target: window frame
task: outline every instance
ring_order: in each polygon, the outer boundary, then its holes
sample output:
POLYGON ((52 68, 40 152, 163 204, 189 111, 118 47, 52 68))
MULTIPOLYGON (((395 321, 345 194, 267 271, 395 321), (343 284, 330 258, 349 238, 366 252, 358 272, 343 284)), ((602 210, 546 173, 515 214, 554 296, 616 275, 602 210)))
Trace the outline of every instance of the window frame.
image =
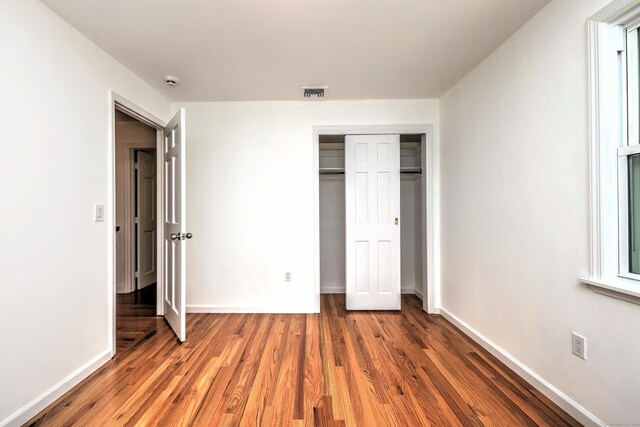
POLYGON ((587 28, 589 52, 589 67, 590 213, 590 273, 578 279, 591 287, 594 291, 640 304, 640 274, 631 273, 629 261, 629 211, 628 162, 629 156, 640 152, 640 96, 629 99, 627 94, 636 87, 635 93, 640 94, 640 79, 627 81, 627 55, 636 55, 640 48, 637 36, 635 45, 627 41, 627 31, 637 31, 640 26, 640 2, 636 0, 615 0, 587 21, 587 28), (629 112, 639 119, 629 124, 629 112))
POLYGON ((632 155, 640 154, 640 138, 638 125, 640 120, 640 79, 638 43, 638 31, 639 21, 637 21, 625 26, 619 25, 614 28, 614 38, 618 40, 619 47, 615 50, 618 56, 618 67, 617 78, 619 105, 619 130, 617 154, 618 158, 618 177, 617 181, 618 195, 618 276, 634 280, 640 280, 640 274, 631 273, 630 262, 630 217, 629 208, 630 204, 629 181, 629 161, 632 155))

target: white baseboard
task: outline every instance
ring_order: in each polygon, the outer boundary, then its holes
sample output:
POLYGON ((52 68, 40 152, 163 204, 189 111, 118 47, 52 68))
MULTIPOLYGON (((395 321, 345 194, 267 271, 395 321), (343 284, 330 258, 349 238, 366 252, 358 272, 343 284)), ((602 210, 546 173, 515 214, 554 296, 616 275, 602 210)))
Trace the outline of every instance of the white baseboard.
MULTIPOLYGON (((253 307, 231 306, 203 305, 187 305, 186 309, 187 313, 216 313, 220 314, 227 313, 254 313, 277 314, 284 314, 315 313, 316 311, 312 309, 305 310, 303 309, 295 309, 272 307, 253 307)), ((320 294, 344 294, 346 289, 338 287, 325 287, 320 290, 320 294)), ((417 294, 416 290, 412 288, 401 289, 401 294, 417 294)))
POLYGON ((63 379, 58 383, 30 402, 4 420, 0 421, 0 426, 5 427, 21 426, 39 413, 52 403, 74 387, 111 359, 111 349, 108 349, 93 358, 63 379))
MULTIPOLYGON (((323 287, 320 291, 321 294, 343 294, 346 292, 345 288, 341 287, 323 287)), ((402 288, 401 291, 402 294, 419 294, 420 298, 422 298, 422 293, 418 293, 417 289, 411 288, 402 288)))
POLYGON ((346 291, 345 287, 321 287, 320 292, 322 294, 344 294, 346 291))
POLYGON ((556 404, 585 426, 605 426, 606 424, 588 411, 579 404, 525 365, 519 361, 509 353, 485 337, 477 331, 444 308, 440 308, 439 311, 442 316, 460 329, 477 343, 523 378, 556 404))
POLYGON ((209 313, 214 314, 237 313, 243 313, 274 314, 311 314, 317 312, 312 308, 308 309, 298 308, 294 309, 275 307, 253 307, 231 306, 203 305, 186 305, 186 313, 209 313))
POLYGON ((424 299, 423 296, 423 294, 421 290, 418 290, 420 289, 416 287, 414 290, 414 294, 419 298, 422 300, 424 299))

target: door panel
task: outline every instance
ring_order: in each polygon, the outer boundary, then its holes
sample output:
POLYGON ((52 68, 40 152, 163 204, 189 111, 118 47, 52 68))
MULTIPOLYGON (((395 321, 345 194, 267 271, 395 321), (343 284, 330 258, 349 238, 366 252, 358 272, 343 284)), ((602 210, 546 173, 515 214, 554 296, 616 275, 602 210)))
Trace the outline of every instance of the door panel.
POLYGON ((369 288, 369 241, 355 241, 355 254, 356 292, 359 294, 369 294, 369 288))
POLYGON ((378 274, 379 294, 390 294, 392 289, 392 270, 391 266, 393 261, 392 258, 392 242, 387 240, 388 241, 378 241, 378 274))
POLYGON ((164 130, 164 148, 163 152, 165 209, 164 222, 164 245, 163 249, 164 265, 164 284, 163 295, 164 315, 181 342, 186 339, 186 254, 185 248, 186 240, 182 239, 186 232, 186 215, 185 144, 185 110, 181 108, 164 130))
POLYGON ((140 289, 156 282, 156 214, 156 186, 155 155, 144 151, 137 151, 136 197, 137 227, 137 258, 138 288, 140 289))
POLYGON ((348 310, 399 310, 401 301, 400 288, 400 225, 396 220, 400 215, 400 168, 399 135, 348 135, 345 140, 346 208, 346 301, 348 310))

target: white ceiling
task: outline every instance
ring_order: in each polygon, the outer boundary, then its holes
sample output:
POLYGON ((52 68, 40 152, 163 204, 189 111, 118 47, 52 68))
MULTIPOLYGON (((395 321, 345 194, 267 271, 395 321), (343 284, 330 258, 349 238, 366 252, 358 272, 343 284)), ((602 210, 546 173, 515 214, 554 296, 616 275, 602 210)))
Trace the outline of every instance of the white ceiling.
POLYGON ((329 85, 329 99, 438 98, 498 46, 550 0, 108 0, 40 0, 135 73, 173 101, 301 100, 300 85, 329 85), (182 83, 174 88, 165 87, 162 77, 165 73, 181 77, 182 83))

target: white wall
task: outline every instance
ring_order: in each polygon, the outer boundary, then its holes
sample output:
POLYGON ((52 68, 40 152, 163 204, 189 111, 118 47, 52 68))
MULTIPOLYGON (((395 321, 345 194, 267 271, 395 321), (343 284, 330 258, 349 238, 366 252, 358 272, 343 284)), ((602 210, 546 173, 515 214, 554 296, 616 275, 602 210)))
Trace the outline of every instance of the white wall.
POLYGON ((640 306, 596 294, 576 281, 588 272, 588 175, 586 19, 607 4, 609 0, 554 0, 442 98, 441 106, 441 142, 442 306, 499 346, 605 422, 619 425, 640 422, 640 339, 640 306), (588 360, 584 361, 571 354, 570 337, 573 330, 588 338, 588 360))
POLYGON ((424 291, 423 286, 424 280, 423 271, 426 272, 426 265, 423 269, 423 236, 423 226, 422 222, 423 208, 422 210, 423 204, 418 202, 420 200, 424 200, 422 182, 427 178, 426 173, 423 169, 423 175, 413 181, 414 201, 414 216, 413 231, 414 235, 419 237, 414 238, 414 257, 415 261, 413 266, 415 270, 414 273, 414 292, 422 299, 424 299, 424 291))
POLYGON ((345 182, 344 175, 329 175, 320 177, 319 188, 319 207, 320 213, 319 217, 320 229, 320 287, 321 293, 343 293, 347 290, 345 285, 346 269, 346 240, 345 182))
POLYGON ((420 207, 422 198, 420 198, 421 182, 414 174, 409 175, 401 175, 401 215, 400 219, 401 233, 401 289, 403 293, 414 293, 417 287, 420 292, 422 289, 422 276, 418 275, 417 264, 422 264, 421 251, 421 246, 422 245, 420 207))
POLYGON ((109 110, 107 90, 112 89, 160 117, 167 119, 170 107, 166 100, 41 4, 34 0, 4 0, 0 5, 0 63, 4 78, 0 107, 3 126, 3 165, 0 169, 1 192, 0 229, 4 244, 0 250, 0 300, 4 302, 0 317, 3 333, 0 355, 0 424, 81 366, 109 349, 108 294, 108 227, 112 206, 106 206, 107 221, 98 224, 92 221, 93 203, 107 204, 109 186, 108 153, 109 110))
POLYGON ((365 125, 438 123, 438 103, 434 100, 391 100, 387 101, 331 101, 204 103, 189 103, 181 105, 187 108, 187 186, 188 228, 194 235, 188 246, 188 280, 187 303, 191 310, 231 310, 312 312, 314 297, 313 269, 314 255, 313 232, 314 207, 312 130, 314 125, 365 125), (293 283, 284 283, 284 270, 293 271, 293 283))

